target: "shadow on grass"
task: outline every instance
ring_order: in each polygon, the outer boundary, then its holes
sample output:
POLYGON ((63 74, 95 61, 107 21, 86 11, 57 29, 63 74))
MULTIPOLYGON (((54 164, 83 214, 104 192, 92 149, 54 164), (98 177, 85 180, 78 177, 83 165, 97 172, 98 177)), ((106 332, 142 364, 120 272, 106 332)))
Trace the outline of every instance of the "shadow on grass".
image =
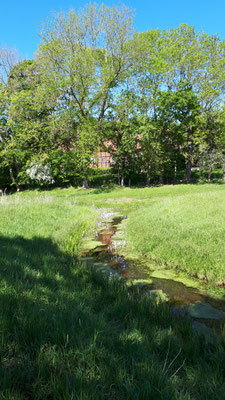
POLYGON ((211 398, 220 399, 225 390, 223 378, 224 364, 224 350, 220 347, 206 346, 203 339, 192 338, 190 326, 182 317, 178 322, 176 317, 170 314, 166 304, 157 305, 151 302, 148 296, 139 296, 128 292, 118 280, 109 281, 91 268, 75 262, 72 257, 62 252, 50 239, 34 238, 30 240, 19 237, 12 238, 0 237, 0 278, 0 352, 1 358, 0 371, 1 379, 0 386, 2 399, 165 399, 186 399, 188 394, 194 393, 196 398, 203 399, 211 398))

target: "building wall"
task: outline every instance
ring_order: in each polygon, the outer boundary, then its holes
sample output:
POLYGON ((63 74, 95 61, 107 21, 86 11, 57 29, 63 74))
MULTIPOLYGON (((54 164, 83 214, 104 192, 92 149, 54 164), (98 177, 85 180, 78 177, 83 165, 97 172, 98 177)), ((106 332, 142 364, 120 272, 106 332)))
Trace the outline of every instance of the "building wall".
POLYGON ((100 168, 107 168, 111 166, 112 162, 112 158, 109 152, 101 151, 100 151, 97 156, 97 167, 100 168))

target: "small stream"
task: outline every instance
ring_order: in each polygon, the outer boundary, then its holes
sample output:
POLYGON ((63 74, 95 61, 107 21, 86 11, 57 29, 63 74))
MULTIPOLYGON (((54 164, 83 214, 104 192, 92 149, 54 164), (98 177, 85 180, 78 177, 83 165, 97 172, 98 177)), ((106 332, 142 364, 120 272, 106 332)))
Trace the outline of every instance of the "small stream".
POLYGON ((115 234, 118 230, 120 224, 124 218, 122 217, 114 217, 111 222, 105 222, 105 227, 96 233, 95 240, 102 243, 98 246, 97 246, 92 250, 84 250, 82 253, 82 257, 90 257, 95 262, 106 264, 112 268, 121 276, 126 279, 151 280, 151 282, 142 286, 142 290, 162 290, 169 298, 169 302, 174 310, 184 309, 186 306, 198 303, 209 305, 222 314, 222 317, 218 318, 211 317, 211 313, 209 312, 210 317, 208 318, 205 314, 203 318, 192 316, 192 320, 196 322, 199 326, 204 324, 208 327, 207 329, 212 328, 217 334, 222 332, 225 320, 225 300, 215 299, 208 294, 191 287, 189 287, 180 282, 174 280, 152 277, 151 274, 154 271, 150 271, 146 264, 146 260, 135 260, 129 259, 117 254, 115 245, 116 241, 121 240, 116 238, 115 234))

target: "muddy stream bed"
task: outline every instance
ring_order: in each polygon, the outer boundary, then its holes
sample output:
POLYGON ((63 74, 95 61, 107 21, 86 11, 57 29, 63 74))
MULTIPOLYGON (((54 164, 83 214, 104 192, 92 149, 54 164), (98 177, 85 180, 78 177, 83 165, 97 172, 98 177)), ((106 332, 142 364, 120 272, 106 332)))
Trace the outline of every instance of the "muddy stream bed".
POLYGON ((116 234, 124 217, 118 217, 114 216, 111 221, 103 221, 102 229, 98 231, 93 239, 93 249, 83 248, 81 260, 98 266, 105 266, 110 274, 110 271, 134 283, 134 287, 137 286, 140 291, 147 291, 150 293, 158 293, 164 295, 171 306, 172 311, 178 315, 185 315, 190 319, 196 332, 205 336, 208 341, 213 341, 220 336, 225 334, 225 300, 215 298, 204 292, 204 286, 202 290, 186 285, 178 281, 161 277, 154 277, 154 271, 148 267, 149 262, 145 259, 130 259, 117 254, 117 248, 116 243, 122 240, 120 236, 118 239, 116 234))

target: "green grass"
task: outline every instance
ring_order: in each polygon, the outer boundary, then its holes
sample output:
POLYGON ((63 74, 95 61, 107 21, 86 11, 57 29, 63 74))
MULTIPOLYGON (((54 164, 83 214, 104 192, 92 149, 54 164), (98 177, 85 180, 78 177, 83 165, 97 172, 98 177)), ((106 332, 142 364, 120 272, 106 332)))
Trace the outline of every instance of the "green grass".
MULTIPOLYGON (((157 197, 167 197, 162 188, 157 189, 131 190, 127 189, 100 193, 70 189, 47 192, 28 192, 2 198, 0 202, 0 271, 1 275, 0 286, 0 399, 14 400, 23 399, 74 399, 79 400, 114 399, 141 399, 195 400, 222 399, 225 391, 225 344, 206 344, 203 337, 195 337, 187 320, 172 314, 166 303, 157 305, 146 295, 130 291, 118 280, 109 280, 89 267, 78 262, 77 257, 83 236, 95 225, 96 211, 92 206, 108 205, 107 200, 131 196, 135 201, 143 197, 154 206, 157 197)), ((122 207, 120 202, 115 208, 122 207)), ((177 189, 175 196, 179 196, 177 189)))
POLYGON ((75 235, 78 237, 73 239, 78 243, 87 230, 95 227, 96 210, 91 207, 82 207, 78 206, 75 198, 69 200, 66 195, 62 197, 46 192, 41 193, 35 192, 26 192, 20 194, 2 198, 0 202, 1 211, 0 228, 1 234, 12 238, 16 236, 21 236, 28 239, 36 237, 46 238, 50 238, 61 246, 75 235))
POLYGON ((154 260, 159 263, 184 271, 191 275, 195 275, 200 278, 204 278, 213 283, 219 283, 225 280, 225 204, 224 200, 225 196, 225 187, 217 188, 210 186, 211 190, 207 192, 204 191, 200 193, 196 192, 181 194, 177 196, 168 195, 167 197, 160 199, 148 206, 140 209, 130 214, 126 222, 126 230, 129 243, 133 250, 154 260))

